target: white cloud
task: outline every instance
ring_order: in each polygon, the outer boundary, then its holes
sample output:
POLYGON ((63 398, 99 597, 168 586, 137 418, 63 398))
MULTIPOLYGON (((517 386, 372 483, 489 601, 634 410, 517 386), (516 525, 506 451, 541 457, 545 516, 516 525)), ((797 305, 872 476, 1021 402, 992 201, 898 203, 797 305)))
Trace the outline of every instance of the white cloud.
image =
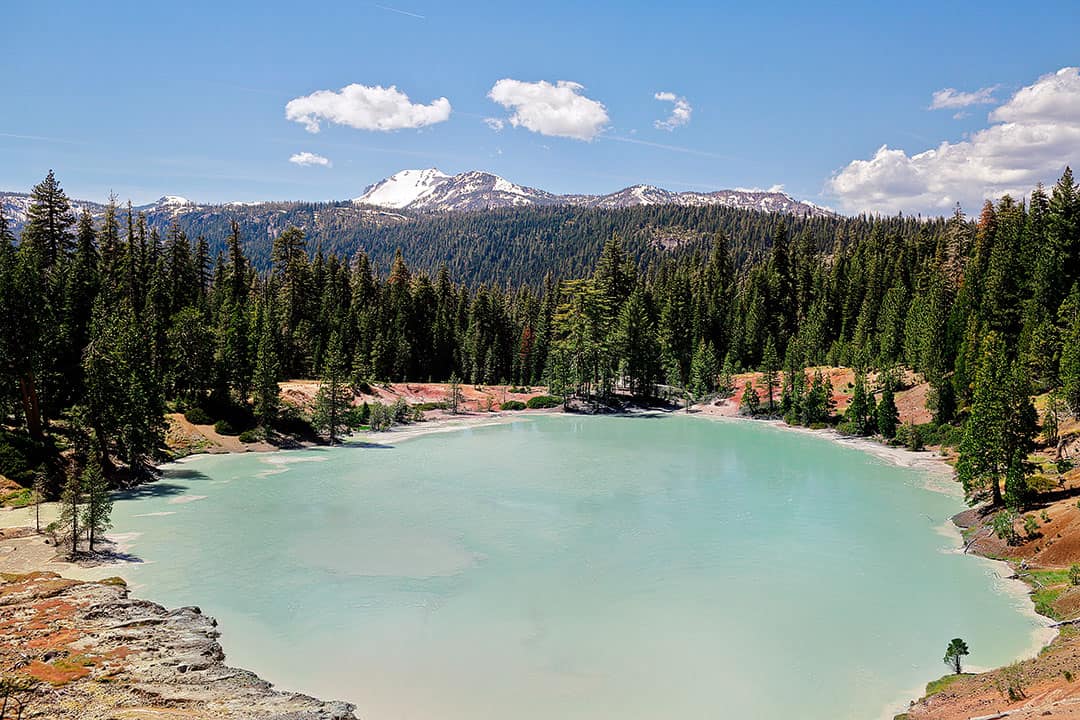
POLYGON ((838 197, 841 205, 849 211, 897 212, 946 212, 957 202, 974 212, 986 198, 995 199, 1007 193, 1019 198, 1027 195, 1037 182, 1052 183, 1068 164, 1080 164, 1080 68, 1066 67, 1020 89, 1005 103, 988 114, 989 125, 958 142, 943 142, 937 147, 910 156, 903 150, 882 145, 869 160, 854 160, 831 177, 827 188, 838 197))
POLYGON ((515 127, 520 126, 543 135, 563 137, 589 141, 595 138, 607 124, 609 119, 604 104, 582 95, 583 86, 575 82, 559 81, 553 84, 546 81, 525 82, 507 78, 496 82, 489 93, 488 97, 513 112, 509 119, 510 124, 515 127))
POLYGON ((288 162, 303 166, 318 166, 331 167, 332 163, 329 159, 323 156, 309 152, 304 151, 291 155, 288 162))
POLYGON ((962 108, 980 104, 992 104, 998 102, 992 95, 1001 86, 995 85, 990 87, 982 88, 973 92, 964 92, 951 88, 947 88, 933 92, 931 104, 928 109, 933 110, 962 108))
POLYGON ((686 98, 681 96, 677 96, 671 92, 657 92, 654 96, 655 100, 674 103, 674 106, 669 117, 664 120, 658 120, 654 122, 654 126, 658 129, 672 131, 678 127, 688 124, 691 118, 692 108, 686 98))
POLYGON ((307 132, 316 133, 320 131, 320 120, 364 130, 388 131, 409 128, 418 128, 445 121, 449 118, 452 108, 446 97, 440 97, 427 105, 411 102, 408 96, 393 86, 386 88, 379 86, 366 86, 354 83, 346 86, 339 91, 321 90, 289 101, 286 106, 286 119, 304 124, 307 132))
POLYGON ((491 117, 483 118, 483 122, 491 129, 498 132, 504 129, 504 122, 502 119, 491 117))

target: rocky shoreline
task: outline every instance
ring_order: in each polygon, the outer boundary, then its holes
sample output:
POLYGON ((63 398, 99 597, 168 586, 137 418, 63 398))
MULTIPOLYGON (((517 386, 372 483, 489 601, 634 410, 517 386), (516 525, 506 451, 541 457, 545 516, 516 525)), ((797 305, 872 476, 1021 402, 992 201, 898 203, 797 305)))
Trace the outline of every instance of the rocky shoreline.
POLYGON ((22 717, 90 720, 107 719, 143 720, 151 718, 297 720, 356 720, 351 703, 323 701, 300 694, 278 691, 253 673, 226 665, 216 621, 193 606, 170 610, 148 601, 132 598, 121 578, 92 581, 70 580, 50 571, 0 575, 0 665, 4 677, 34 682, 34 687, 23 695, 26 705, 22 717))

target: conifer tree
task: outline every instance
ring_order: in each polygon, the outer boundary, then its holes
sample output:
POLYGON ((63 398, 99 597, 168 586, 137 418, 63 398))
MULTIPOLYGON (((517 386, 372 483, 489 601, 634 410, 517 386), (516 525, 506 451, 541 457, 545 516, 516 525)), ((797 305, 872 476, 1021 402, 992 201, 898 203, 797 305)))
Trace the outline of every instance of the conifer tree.
POLYGON ((845 419, 857 435, 870 435, 874 430, 873 419, 875 412, 867 392, 865 376, 862 371, 856 370, 852 398, 845 412, 845 419))
POLYGON ((68 560, 74 562, 78 555, 79 549, 79 541, 82 534, 81 522, 84 490, 83 485, 83 476, 75 462, 69 462, 60 498, 60 513, 54 527, 57 534, 69 548, 68 560))
POLYGON ((110 487, 102 472, 102 468, 96 459, 90 459, 83 471, 81 480, 83 491, 85 495, 85 503, 82 515, 82 525, 86 532, 88 541, 88 549, 90 553, 94 552, 95 542, 112 527, 111 514, 113 502, 110 493, 110 487))
POLYGON ((1037 431, 1034 409, 1030 401, 1029 386, 1019 368, 1010 365, 1004 343, 994 332, 985 338, 983 353, 978 365, 970 415, 965 425, 957 465, 957 473, 970 500, 975 501, 988 490, 994 506, 1002 504, 1001 479, 1012 464, 1025 461, 1033 446, 1033 439, 1037 431))
POLYGON ((345 412, 350 404, 351 396, 346 383, 347 369, 345 362, 340 334, 335 330, 331 335, 320 379, 320 385, 315 400, 313 423, 318 430, 327 436, 330 444, 334 446, 341 434, 348 429, 345 412))
POLYGON ((751 380, 747 380, 744 386, 744 390, 740 406, 740 411, 744 414, 751 416, 757 415, 760 411, 760 399, 756 389, 754 388, 751 380))
POLYGON ((35 532, 41 534, 41 519, 40 515, 41 509, 41 504, 47 500, 49 484, 49 477, 43 470, 39 470, 34 473, 33 491, 35 510, 35 532))
POLYGON ((701 398, 713 392, 716 388, 716 379, 719 372, 718 362, 714 348, 711 342, 701 338, 698 343, 693 357, 691 366, 690 385, 689 389, 695 398, 701 398))
POLYGON ((778 375, 779 367, 779 361, 773 340, 770 336, 766 343, 762 358, 762 370, 763 376, 762 381, 765 386, 767 401, 767 411, 772 414, 776 409, 776 391, 780 384, 778 375))
POLYGON ((1061 304, 1060 321, 1065 328, 1064 339, 1058 374, 1061 382, 1063 398, 1074 416, 1080 417, 1080 284, 1075 284, 1067 300, 1061 304))
POLYGON ((875 418, 877 431, 885 438, 890 440, 895 438, 899 422, 899 413, 895 401, 895 379, 887 373, 884 379, 880 398, 876 410, 875 418))
POLYGON ((252 384, 255 416, 260 426, 268 432, 275 418, 279 405, 279 396, 280 392, 278 384, 279 365, 277 347, 274 329, 275 325, 270 309, 260 302, 256 323, 258 342, 252 384))
POLYGON ((22 234, 22 241, 34 247, 42 259, 44 268, 48 269, 63 261, 74 247, 74 238, 72 229, 76 222, 69 200, 51 169, 43 181, 34 186, 30 194, 30 204, 27 211, 27 221, 22 234))
POLYGON ((446 395, 446 402, 447 408, 451 414, 458 414, 462 403, 462 393, 460 379, 455 372, 450 377, 446 395))
POLYGON ((655 327, 649 315, 644 293, 640 288, 636 288, 623 304, 619 312, 615 335, 614 345, 620 358, 620 374, 626 381, 633 396, 645 396, 653 394, 660 374, 659 367, 660 348, 656 338, 655 327))

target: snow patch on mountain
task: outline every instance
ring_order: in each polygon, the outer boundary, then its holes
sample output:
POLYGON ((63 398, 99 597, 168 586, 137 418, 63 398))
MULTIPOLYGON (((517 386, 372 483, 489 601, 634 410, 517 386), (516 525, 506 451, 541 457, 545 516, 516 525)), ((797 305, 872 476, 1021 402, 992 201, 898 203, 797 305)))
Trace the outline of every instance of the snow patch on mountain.
POLYGON ((352 201, 358 204, 366 204, 399 209, 414 205, 430 195, 443 183, 452 178, 435 168, 419 170, 404 170, 366 188, 363 194, 352 201))
POLYGON ((832 211, 810 203, 796 200, 776 187, 768 189, 738 189, 709 192, 675 192, 649 185, 639 184, 605 195, 555 195, 545 191, 518 185, 491 173, 473 171, 450 176, 434 168, 423 170, 405 170, 369 187, 353 202, 390 208, 426 211, 474 211, 513 207, 571 205, 605 209, 612 209, 648 205, 726 206, 770 212, 785 212, 803 215, 833 215, 832 211))

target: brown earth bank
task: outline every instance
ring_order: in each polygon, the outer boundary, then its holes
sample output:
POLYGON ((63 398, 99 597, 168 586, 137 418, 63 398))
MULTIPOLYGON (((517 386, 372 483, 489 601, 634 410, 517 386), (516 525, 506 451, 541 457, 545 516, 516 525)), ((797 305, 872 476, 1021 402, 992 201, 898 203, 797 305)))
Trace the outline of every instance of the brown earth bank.
MULTIPOLYGON (((24 688, 9 695, 5 718, 14 718, 19 708, 23 719, 38 718, 93 720, 147 720, 151 718, 297 720, 355 720, 353 706, 342 702, 326 702, 299 694, 278 691, 252 673, 226 666, 216 621, 194 607, 168 610, 156 604, 131 598, 122 579, 114 578, 91 582, 68 579, 53 572, 0 573, 0 671, 6 686, 24 688)), ((20 534, 10 531, 0 542, 8 543, 20 534)), ((34 536, 23 540, 42 544, 44 539, 34 536)))
MULTIPOLYGON (((213 424, 193 424, 180 413, 167 413, 166 448, 175 457, 201 453, 210 454, 273 451, 285 448, 307 447, 316 444, 311 438, 278 435, 269 441, 242 442, 238 435, 227 435, 217 432, 213 424)), ((547 388, 542 386, 518 387, 507 385, 474 385, 461 383, 461 402, 458 413, 453 415, 443 409, 436 408, 423 411, 424 421, 481 417, 500 412, 507 401, 527 402, 531 398, 547 394, 547 388)), ((353 395, 352 404, 358 407, 364 403, 390 405, 403 398, 409 405, 440 404, 447 400, 449 385, 445 383, 384 383, 375 385, 353 395)), ((280 396, 282 403, 296 409, 302 414, 309 414, 319 388, 318 380, 295 379, 280 383, 280 396)))
MULTIPOLYGON (((1029 535, 1020 519, 1016 523, 1017 536, 1012 545, 994 535, 989 526, 994 512, 984 506, 959 513, 953 520, 963 533, 968 552, 1008 561, 1020 579, 1028 583, 1037 610, 1061 625, 1059 635, 1035 657, 985 673, 949 678, 944 687, 913 703, 907 712, 897 718, 948 720, 1045 717, 1080 720, 1080 585, 1070 581, 1068 569, 1080 561, 1080 467, 1062 474, 1057 485, 1024 513, 1038 525, 1029 535)), ((1076 458, 1080 422, 1073 420, 1062 424, 1063 453, 1076 458)), ((1040 463, 1048 462, 1057 450, 1043 448, 1034 459, 1040 463)))

